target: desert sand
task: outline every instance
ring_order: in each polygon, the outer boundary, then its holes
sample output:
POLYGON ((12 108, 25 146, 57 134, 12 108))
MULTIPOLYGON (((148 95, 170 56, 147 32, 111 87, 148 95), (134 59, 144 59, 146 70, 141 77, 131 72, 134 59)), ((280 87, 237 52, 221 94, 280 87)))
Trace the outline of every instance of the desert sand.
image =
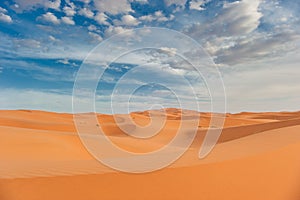
MULTIPOLYGON (((76 131, 72 114, 27 110, 2 110, 0 116, 0 200, 39 200, 70 199, 74 200, 115 199, 147 199, 156 200, 160 199, 238 200, 300 200, 300 112, 248 113, 226 114, 224 129, 213 151, 203 159, 198 159, 198 154, 210 122, 211 113, 201 113, 200 122, 195 140, 182 157, 170 166, 154 172, 139 174, 133 174, 116 171, 100 163, 88 152, 82 143, 76 131)), ((167 121, 157 135, 147 140, 133 138, 124 133, 116 124, 114 119, 125 124, 127 115, 98 115, 99 124, 106 134, 114 143, 122 148, 132 152, 143 153, 156 150, 162 147, 173 138, 182 116, 188 119, 194 117, 193 112, 174 109, 166 109, 166 114, 157 110, 152 117, 166 117, 167 121)), ((141 126, 145 126, 150 122, 149 111, 130 113, 135 123, 141 126)))

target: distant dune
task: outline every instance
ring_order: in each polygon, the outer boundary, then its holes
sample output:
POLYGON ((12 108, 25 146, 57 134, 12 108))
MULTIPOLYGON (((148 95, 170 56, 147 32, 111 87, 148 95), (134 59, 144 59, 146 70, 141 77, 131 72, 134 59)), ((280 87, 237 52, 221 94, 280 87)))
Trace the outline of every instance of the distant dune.
MULTIPOLYGON (((226 114, 224 129, 213 151, 205 158, 201 160, 197 156, 211 119, 211 113, 200 113, 200 122, 195 140, 185 154, 177 161, 167 168, 154 172, 142 174, 131 174, 115 171, 101 164, 86 150, 77 134, 72 114, 68 114, 26 110, 8 111, 2 110, 0 116, 0 200, 39 200, 70 199, 74 200, 123 199, 132 200, 136 199, 147 200, 169 199, 204 200, 300 200, 300 112, 241 113, 235 114, 226 114)), ((173 138, 180 124, 180 120, 188 120, 198 118, 197 112, 171 108, 164 110, 137 112, 126 115, 98 115, 99 124, 111 141, 126 150, 138 153, 142 153, 156 150, 162 147, 173 138), (157 135, 146 140, 129 137, 121 128, 117 126, 116 121, 122 124, 123 128, 137 132, 139 126, 147 126, 151 121, 151 117, 157 124, 160 118, 167 118, 166 123, 157 135), (137 125, 133 127, 126 124, 130 116, 137 125)))

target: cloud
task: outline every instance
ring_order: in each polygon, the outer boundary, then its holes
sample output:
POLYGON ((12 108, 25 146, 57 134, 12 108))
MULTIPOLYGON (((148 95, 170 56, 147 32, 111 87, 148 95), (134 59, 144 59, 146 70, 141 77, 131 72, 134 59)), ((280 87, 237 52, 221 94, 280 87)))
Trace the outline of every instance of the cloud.
POLYGON ((70 63, 68 59, 61 59, 63 60, 59 60, 56 62, 61 63, 67 65, 71 64, 70 63))
POLYGON ((16 48, 33 48, 38 49, 36 48, 41 48, 42 44, 41 46, 41 42, 38 41, 33 39, 14 39, 13 42, 16 48))
MULTIPOLYGON (((204 47, 214 58, 215 62, 221 65, 235 65, 241 63, 254 62, 259 59, 263 59, 272 56, 278 56, 285 51, 287 52, 292 50, 293 48, 291 44, 297 40, 298 32, 291 30, 296 28, 289 26, 287 22, 269 26, 270 30, 268 31, 264 31, 265 24, 261 24, 261 21, 269 21, 268 18, 273 15, 264 16, 263 12, 268 4, 262 5, 262 0, 241 0, 243 1, 225 2, 216 16, 203 22, 196 22, 186 29, 185 33, 202 43, 204 47), (261 26, 259 31, 260 24, 261 26)), ((277 18, 281 19, 278 15, 277 18)))
POLYGON ((97 31, 97 27, 94 25, 90 25, 89 27, 88 25, 88 30, 91 31, 97 31))
POLYGON ((42 16, 37 17, 37 20, 40 21, 47 23, 49 23, 56 24, 56 25, 60 23, 60 21, 53 13, 49 12, 46 12, 48 13, 42 15, 42 16))
POLYGON ((130 2, 126 0, 113 0, 115 1, 109 0, 102 0, 100 1, 94 1, 94 2, 96 9, 100 12, 106 12, 110 14, 115 15, 125 13, 133 12, 133 10, 131 8, 130 2))
POLYGON ((60 10, 61 0, 25 0, 27 1, 21 0, 14 0, 15 3, 13 7, 12 7, 16 12, 21 13, 25 11, 34 10, 32 9, 41 8, 39 7, 46 9, 44 10, 50 9, 48 8, 54 9, 59 11, 60 10))
POLYGON ((168 18, 164 15, 162 11, 156 11, 154 14, 146 15, 139 17, 139 21, 140 20, 148 22, 156 21, 160 22, 164 22, 169 21, 174 19, 174 15, 170 15, 170 17, 168 18))
POLYGON ((136 0, 134 1, 142 4, 146 4, 149 3, 148 0, 136 0))
POLYGON ((37 6, 42 4, 43 1, 41 0, 26 0, 28 1, 20 0, 14 0, 15 3, 13 7, 11 8, 14 9, 16 12, 20 13, 27 10, 30 10, 37 6))
POLYGON ((197 10, 202 11, 200 10, 205 10, 205 8, 203 8, 203 5, 211 1, 212 0, 193 0, 189 2, 189 9, 193 10, 197 10))
POLYGON ((56 10, 60 11, 58 10, 60 10, 61 0, 53 0, 55 1, 50 0, 46 0, 43 6, 46 8, 50 8, 56 10))
POLYGON ((55 36, 50 35, 49 38, 49 40, 53 42, 57 41, 59 40, 54 37, 55 36))
POLYGON ((114 20, 114 24, 118 26, 122 25, 129 26, 136 26, 140 23, 136 18, 131 15, 123 15, 121 18, 121 20, 114 20))
POLYGON ((249 63, 262 61, 271 57, 281 57, 288 53, 292 52, 298 48, 300 39, 300 35, 296 32, 291 30, 285 29, 280 30, 273 30, 273 33, 257 32, 241 37, 217 37, 207 38, 203 45, 203 46, 209 54, 213 56, 215 62, 220 65, 237 65, 243 63, 249 63))
POLYGON ((12 18, 10 16, 3 13, 0 13, 0 22, 11 23, 13 22, 12 18))
POLYGON ((81 9, 80 9, 78 13, 83 16, 87 17, 88 18, 93 18, 94 17, 94 13, 89 9, 87 8, 83 8, 81 9))
MULTIPOLYGON (((240 8, 246 16, 240 16, 236 17, 245 20, 245 25, 240 28, 237 27, 233 29, 231 28, 227 30, 227 25, 222 26, 216 18, 205 23, 205 22, 192 25, 192 26, 187 33, 202 43, 203 47, 212 55, 217 63, 221 65, 237 65, 241 63, 248 63, 262 61, 271 57, 281 57, 299 48, 299 18, 288 11, 281 5, 271 2, 266 2, 262 3, 258 1, 249 7, 249 2, 243 2, 246 4, 240 4, 241 2, 226 3, 223 7, 220 16, 227 16, 227 20, 230 20, 227 15, 235 15, 236 12, 232 13, 232 9, 240 8), (247 21, 251 21, 248 24, 250 28, 245 29, 246 22, 247 21), (252 17, 252 20, 247 19, 252 17), (281 19, 284 18, 284 23, 281 19), (256 6, 260 3, 258 7, 256 6), (225 13, 226 11, 230 13, 225 13)), ((241 23, 238 19, 237 24, 241 23)))
POLYGON ((228 35, 245 34, 249 33, 253 31, 258 27, 260 23, 259 19, 263 16, 262 14, 259 10, 259 6, 261 2, 261 0, 244 0, 242 1, 238 1, 230 3, 225 3, 223 7, 223 11, 216 19, 217 23, 225 23, 226 33, 228 35))
POLYGON ((235 45, 230 46, 226 48, 220 49, 215 53, 217 57, 215 61, 218 63, 224 63, 228 65, 235 65, 240 63, 244 63, 264 59, 273 56, 277 57, 291 51, 296 48, 294 44, 300 41, 300 37, 297 33, 286 31, 278 33, 274 33, 273 35, 269 35, 259 34, 255 36, 248 38, 244 38, 237 41, 235 45))
POLYGON ((176 55, 177 51, 177 50, 178 49, 174 48, 163 47, 159 49, 158 50, 159 53, 163 53, 168 55, 172 57, 176 55))
POLYGON ((109 23, 107 21, 108 18, 106 14, 102 12, 98 13, 97 13, 95 17, 94 18, 94 19, 98 24, 103 25, 109 25, 109 23))
POLYGON ((101 42, 103 40, 101 36, 96 33, 92 32, 87 33, 92 37, 93 40, 97 42, 101 42))
POLYGON ((170 6, 174 4, 175 5, 177 5, 181 7, 184 7, 187 1, 188 0, 164 0, 164 2, 166 6, 170 6))
POLYGON ((77 1, 82 2, 86 4, 88 4, 92 1, 90 0, 74 0, 77 1))
POLYGON ((256 30, 260 23, 260 20, 263 15, 259 10, 259 6, 261 2, 260 0, 244 0, 240 1, 237 1, 229 3, 225 3, 220 13, 214 18, 206 23, 196 23, 191 26, 188 31, 188 34, 194 37, 200 37, 204 35, 214 35, 220 37, 229 36, 227 37, 238 36, 248 34, 256 30))
POLYGON ((74 20, 70 17, 62 17, 61 20, 63 23, 70 25, 75 25, 75 24, 74 20))
POLYGON ((58 60, 57 63, 61 63, 65 65, 69 65, 74 67, 79 66, 75 63, 70 61, 70 60, 66 58, 64 59, 58 60))
POLYGON ((12 23, 13 22, 12 18, 8 15, 6 14, 7 12, 8 11, 4 8, 0 7, 0 22, 8 23, 12 23))
POLYGON ((66 16, 70 16, 70 17, 75 15, 76 14, 76 10, 75 12, 74 8, 65 6, 63 9, 63 10, 66 15, 66 16))
POLYGON ((0 7, 0 13, 7 13, 7 10, 4 8, 0 7))
MULTIPOLYGON (((105 30, 105 34, 103 34, 107 37, 109 37, 115 34, 124 33, 122 32, 128 31, 131 29, 127 29, 120 26, 110 26, 105 30)), ((130 32, 127 33, 130 34, 130 32)))

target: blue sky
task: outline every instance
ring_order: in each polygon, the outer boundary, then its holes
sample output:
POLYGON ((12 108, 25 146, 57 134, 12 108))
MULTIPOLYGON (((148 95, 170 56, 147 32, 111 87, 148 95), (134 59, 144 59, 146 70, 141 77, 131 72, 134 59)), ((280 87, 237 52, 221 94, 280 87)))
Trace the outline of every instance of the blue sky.
MULTIPOLYGON (((76 75, 83 61, 97 45, 116 34, 121 34, 134 28, 153 27, 160 27, 169 28, 183 33, 197 41, 212 58, 222 75, 226 91, 227 107, 227 112, 300 110, 300 78, 299 58, 300 44, 300 13, 300 2, 292 0, 243 0, 239 1, 193 0, 61 0, 2 0, 0 4, 0 109, 37 109, 61 112, 72 112, 72 91, 76 75)), ((114 62, 106 69, 104 75, 99 83, 96 95, 97 112, 110 113, 110 98, 120 78, 134 69, 140 64, 140 58, 156 59, 156 65, 150 65, 141 67, 138 73, 132 73, 122 87, 124 94, 120 95, 126 99, 126 84, 131 85, 142 82, 151 74, 156 80, 180 89, 183 100, 182 104, 185 108, 196 109, 196 105, 191 105, 188 92, 176 76, 180 75, 190 80, 197 91, 197 99, 201 110, 209 111, 209 95, 203 81, 197 79, 193 82, 193 72, 178 58, 177 62, 156 54, 158 53, 170 55, 171 49, 164 51, 148 51, 140 52, 114 62)), ((131 96, 130 110, 142 110, 160 104, 166 107, 178 107, 179 105, 172 91, 162 84, 151 83, 142 85, 131 96)), ((119 97, 117 112, 126 112, 124 101, 119 97)))

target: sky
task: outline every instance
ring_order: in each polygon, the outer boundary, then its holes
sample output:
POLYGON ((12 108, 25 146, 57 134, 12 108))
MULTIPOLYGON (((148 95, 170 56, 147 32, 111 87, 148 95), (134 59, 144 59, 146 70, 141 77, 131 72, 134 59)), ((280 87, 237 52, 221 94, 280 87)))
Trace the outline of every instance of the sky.
MULTIPOLYGON (((224 105, 227 112, 256 111, 291 111, 300 110, 300 56, 300 2, 293 0, 230 0, 226 1, 208 0, 35 0, 1 0, 0 5, 0 109, 30 109, 60 112, 72 112, 72 97, 75 79, 82 67, 90 67, 85 76, 87 81, 98 80, 95 95, 95 108, 97 112, 106 113, 118 112, 118 113, 167 107, 178 107, 202 111, 211 111, 213 95, 215 99, 214 103, 215 111, 223 111, 224 105), (213 69, 214 73, 205 74, 202 78, 184 56, 198 58, 204 56, 212 62, 214 66, 204 66, 203 69, 213 69), (157 49, 146 48, 120 55, 108 51, 100 44, 109 44, 115 48, 128 48, 136 43, 144 45, 163 43, 157 49), (192 46, 185 43, 182 38, 178 37, 177 33, 183 35, 201 46, 204 52, 193 51, 192 46), (170 30, 170 34, 164 30, 158 33, 150 27, 157 27, 170 30), (91 53, 91 52, 108 52, 101 56, 91 53), (215 88, 215 93, 207 85, 207 81, 215 88), (104 71, 102 77, 96 77, 100 71, 104 71), (97 62, 89 64, 96 56, 97 62), (180 48, 184 50, 182 55, 178 53, 180 48), (106 61, 107 57, 116 59, 106 61), (116 41, 121 38, 121 44, 116 41), (226 102, 223 97, 225 93, 226 102)), ((89 102, 88 96, 83 92, 80 101, 89 102)), ((83 105, 82 111, 91 111, 83 105)))

